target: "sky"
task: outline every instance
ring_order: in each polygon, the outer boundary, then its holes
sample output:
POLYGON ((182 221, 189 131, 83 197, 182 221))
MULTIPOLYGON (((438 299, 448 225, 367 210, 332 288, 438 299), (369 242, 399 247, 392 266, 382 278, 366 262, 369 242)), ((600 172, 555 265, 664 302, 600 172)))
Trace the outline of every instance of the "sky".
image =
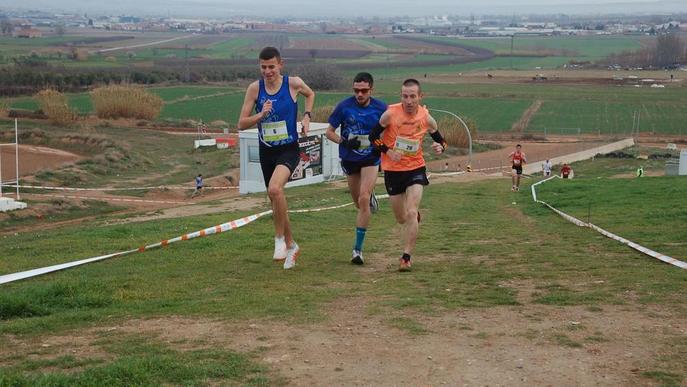
POLYGON ((342 1, 318 0, 261 0, 252 2, 247 0, 122 0, 112 1, 90 0, 0 0, 0 9, 20 6, 25 9, 33 9, 98 14, 131 15, 169 15, 177 17, 223 17, 238 16, 295 17, 326 17, 341 16, 348 17, 363 16, 367 17, 380 16, 406 16, 506 14, 546 14, 563 13, 578 14, 639 13, 643 14, 687 12, 687 0, 488 0, 346 0, 342 1))

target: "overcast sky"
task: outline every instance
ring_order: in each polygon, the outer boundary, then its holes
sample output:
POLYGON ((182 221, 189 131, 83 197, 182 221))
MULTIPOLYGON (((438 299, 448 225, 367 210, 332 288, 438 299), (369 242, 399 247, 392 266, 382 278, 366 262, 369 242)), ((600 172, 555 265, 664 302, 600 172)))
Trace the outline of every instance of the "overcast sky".
POLYGON ((0 8, 17 7, 56 11, 65 11, 96 14, 155 15, 171 15, 177 17, 224 17, 240 15, 259 15, 271 17, 286 16, 293 17, 303 16, 308 17, 359 16, 446 15, 495 14, 566 13, 585 14, 608 13, 664 13, 687 12, 687 0, 490 0, 347 0, 339 1, 317 0, 260 0, 256 1, 240 0, 119 0, 113 1, 89 0, 0 0, 0 8))

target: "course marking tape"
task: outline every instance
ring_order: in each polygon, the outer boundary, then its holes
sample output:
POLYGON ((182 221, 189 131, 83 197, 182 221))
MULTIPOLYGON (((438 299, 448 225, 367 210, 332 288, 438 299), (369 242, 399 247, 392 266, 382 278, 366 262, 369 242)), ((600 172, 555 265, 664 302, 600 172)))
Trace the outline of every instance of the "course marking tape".
MULTIPOLYGON (((125 251, 85 259, 62 264, 10 274, 0 276, 0 285, 6 283, 12 282, 37 276, 89 263, 126 255, 137 252, 142 252, 160 247, 165 247, 173 243, 211 235, 233 230, 244 226, 262 217, 272 214, 272 209, 242 218, 234 220, 218 225, 151 244, 125 251)), ((354 204, 353 201, 345 204, 327 207, 295 210, 289 210, 290 213, 299 213, 318 212, 328 210, 343 208, 354 204)), ((388 198, 387 194, 377 196, 378 199, 388 198)))
MULTIPOLYGON (((141 190, 161 189, 162 190, 191 190, 195 189, 195 186, 157 186, 135 187, 113 188, 114 187, 92 188, 80 188, 64 187, 50 186, 28 185, 19 185, 19 188, 32 189, 57 190, 68 191, 118 191, 141 190)), ((221 190, 238 189, 237 186, 224 187, 208 186, 204 186, 203 190, 221 190)), ((17 188, 17 184, 8 184, 2 183, 3 187, 17 188)))
POLYGON ((581 227, 588 227, 611 239, 615 240, 624 244, 635 250, 669 264, 679 267, 683 269, 687 269, 687 263, 655 251, 612 233, 593 224, 584 222, 555 208, 547 203, 537 198, 536 190, 535 187, 554 178, 560 178, 558 175, 554 175, 546 179, 538 182, 532 185, 531 188, 533 200, 538 203, 542 204, 560 215, 567 220, 581 227))
POLYGON ((256 220, 261 217, 271 214, 273 210, 269 210, 263 212, 204 229, 170 239, 147 245, 138 248, 110 254, 100 256, 57 265, 10 274, 0 276, 0 284, 7 283, 37 276, 89 263, 130 254, 136 252, 142 252, 156 248, 166 246, 173 243, 233 230, 246 225, 256 220))

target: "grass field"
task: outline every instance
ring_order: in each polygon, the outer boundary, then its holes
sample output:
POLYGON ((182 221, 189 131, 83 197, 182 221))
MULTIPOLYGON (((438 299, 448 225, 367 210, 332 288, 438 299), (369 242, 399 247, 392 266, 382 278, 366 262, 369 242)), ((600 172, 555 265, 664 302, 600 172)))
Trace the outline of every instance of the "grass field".
MULTIPOLYGON (((430 78, 422 83, 426 95, 425 102, 429 107, 449 110, 476 120, 481 130, 488 132, 498 132, 510 129, 512 125, 535 100, 542 100, 542 105, 529 124, 528 131, 541 132, 546 128, 581 128, 582 133, 625 134, 630 132, 635 112, 640 113, 640 131, 670 134, 687 134, 687 115, 682 102, 687 96, 687 89, 680 87, 660 89, 625 87, 612 87, 601 85, 501 84, 497 79, 492 83, 470 83, 448 84, 430 78)), ((222 120, 235 126, 243 99, 244 89, 233 87, 191 86, 172 86, 168 87, 156 87, 149 89, 160 96, 166 103, 161 114, 160 119, 201 119, 205 121, 222 120)), ((382 79, 375 83, 376 95, 387 102, 394 103, 398 101, 399 81, 382 79)), ((70 105, 83 114, 92 112, 92 104, 88 94, 69 94, 70 105)), ((318 106, 334 105, 349 94, 342 92, 318 92, 316 102, 318 106)), ((9 100, 9 107, 37 110, 38 104, 29 96, 9 100)))
MULTIPOLYGON (((371 262, 389 261, 373 272, 357 270, 348 264, 354 210, 350 208, 328 212, 290 215, 303 253, 296 270, 287 272, 270 262, 272 225, 266 218, 237 231, 178 244, 169 248, 132 255, 8 285, 0 292, 0 343, 11 351, 0 351, 0 384, 100 384, 103 379, 117 386, 117 380, 162 381, 173 384, 228 383, 251 384, 283 384, 278 365, 266 366, 260 352, 229 350, 206 339, 163 341, 154 334, 136 331, 127 333, 100 331, 91 342, 89 353, 62 354, 64 346, 37 347, 29 359, 14 343, 21 341, 43 342, 53 335, 76 335, 79 330, 109 327, 134 319, 166 318, 211 319, 232 324, 273 321, 307 328, 329 320, 329 304, 345 298, 362 297, 367 301, 367 321, 383 315, 387 329, 397 329, 401 335, 432 336, 423 317, 459 313, 473 309, 492 310, 554 306, 561 310, 582 306, 601 318, 618 304, 629 310, 659 310, 685 317, 684 299, 687 281, 682 271, 642 255, 586 229, 579 229, 531 201, 525 189, 519 194, 509 193, 504 180, 429 185, 423 200, 423 221, 412 274, 400 275, 392 269, 400 247, 387 231, 395 229, 387 201, 368 232, 366 251, 371 262), (526 281, 536 290, 526 299, 517 284, 526 281)), ((683 258, 687 255, 683 226, 687 214, 677 204, 687 186, 679 179, 651 178, 636 180, 592 178, 546 184, 539 190, 542 198, 576 215, 584 216, 590 198, 607 198, 593 202, 593 222, 614 231, 683 258)), ((90 224, 37 233, 28 232, 12 236, 0 264, 0 274, 126 249, 247 215, 246 211, 126 225, 90 224)), ((639 384, 652 380, 678 386, 687 374, 680 355, 687 347, 677 335, 673 342, 650 344, 662 357, 645 361, 630 379, 639 384)), ((348 202, 345 190, 319 186, 289 189, 291 208, 303 208, 348 202)), ((535 345, 553 348, 595 348, 597 344, 622 340, 609 332, 586 333, 589 339, 577 339, 568 327, 535 345)), ((476 329, 475 337, 488 343, 489 335, 481 332, 478 321, 470 321, 466 329, 476 329)), ((581 164, 574 167, 582 177, 596 170, 581 164)), ((605 160, 597 159, 594 168, 604 171, 605 160)))
MULTIPOLYGON (((597 61, 611 54, 625 51, 638 50, 648 38, 640 36, 572 36, 550 37, 528 37, 516 36, 513 42, 513 54, 517 56, 521 52, 534 53, 548 50, 559 53, 565 53, 568 58, 578 60, 597 61)), ((511 51, 511 38, 467 38, 431 37, 432 40, 454 43, 488 49, 499 55, 509 55, 511 51)))

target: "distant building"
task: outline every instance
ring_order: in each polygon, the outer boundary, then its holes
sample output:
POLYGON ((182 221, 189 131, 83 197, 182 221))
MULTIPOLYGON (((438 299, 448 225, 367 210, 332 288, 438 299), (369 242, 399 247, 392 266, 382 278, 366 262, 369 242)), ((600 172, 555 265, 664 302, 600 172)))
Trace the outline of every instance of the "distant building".
POLYGON ((22 28, 15 33, 15 37, 24 38, 40 38, 42 37, 42 33, 40 30, 32 28, 22 28))

